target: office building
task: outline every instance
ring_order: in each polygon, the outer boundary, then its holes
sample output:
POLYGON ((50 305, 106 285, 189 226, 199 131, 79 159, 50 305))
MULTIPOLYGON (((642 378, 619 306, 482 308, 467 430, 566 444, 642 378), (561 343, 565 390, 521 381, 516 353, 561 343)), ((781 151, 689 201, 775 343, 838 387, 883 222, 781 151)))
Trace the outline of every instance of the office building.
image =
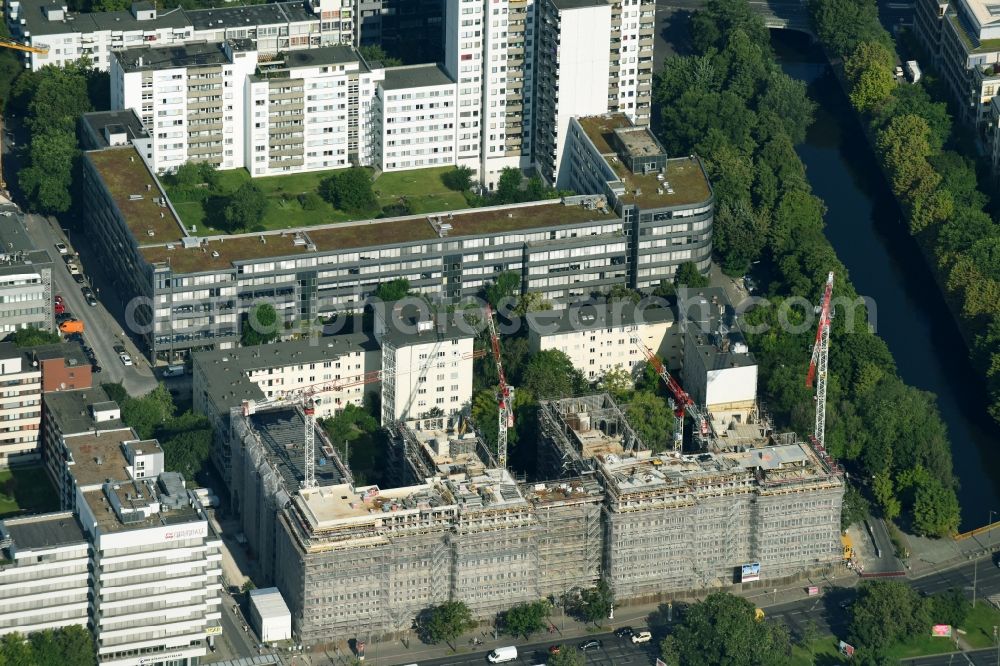
POLYGON ((637 126, 623 113, 570 119, 566 149, 560 173, 561 182, 577 191, 603 195, 619 216, 636 224, 637 231, 627 236, 628 252, 636 255, 630 286, 639 289, 653 289, 664 279, 671 280, 680 264, 692 261, 703 274, 708 272, 711 261, 713 199, 707 177, 699 160, 694 155, 671 159, 647 127, 637 126))
MULTIPOLYGON (((633 288, 653 288, 683 261, 694 261, 704 270, 710 261, 713 193, 698 159, 687 157, 667 165, 673 191, 619 199, 620 213, 610 209, 602 193, 517 205, 469 209, 447 213, 328 224, 289 230, 200 238, 180 223, 157 179, 133 147, 112 147, 85 153, 81 180, 86 203, 84 209, 98 253, 119 278, 119 288, 126 300, 137 298, 136 321, 149 327, 140 335, 151 358, 176 359, 193 349, 233 347, 239 336, 239 318, 255 303, 267 298, 278 309, 283 322, 313 322, 322 315, 358 309, 382 282, 405 277, 414 291, 446 300, 475 295, 501 271, 520 271, 524 290, 535 291, 558 307, 623 283, 633 288), (630 201, 653 204, 636 215, 630 201)), ((655 174, 642 177, 657 183, 655 174)))
POLYGON ((49 331, 54 330, 52 279, 53 261, 46 250, 37 250, 28 236, 21 215, 12 206, 3 211, 3 222, 0 226, 0 296, 0 338, 20 329, 31 327, 49 331))
POLYGON ((13 37, 30 45, 46 45, 49 53, 24 53, 26 67, 35 71, 47 65, 63 66, 86 56, 99 71, 109 71, 114 51, 143 46, 175 47, 200 42, 212 43, 235 39, 251 39, 259 51, 268 54, 320 46, 354 43, 352 9, 332 0, 309 0, 189 10, 178 8, 161 12, 150 2, 139 0, 126 11, 83 13, 70 11, 62 0, 14 0, 6 5, 7 23, 13 37))
POLYGON ((0 399, 0 420, 4 424, 0 430, 0 466, 5 468, 13 464, 30 463, 40 459, 39 436, 41 424, 41 369, 33 366, 29 354, 12 343, 4 342, 0 344, 0 380, 5 388, 0 399))
POLYGON ((551 314, 540 312, 528 318, 529 327, 528 336, 530 347, 533 353, 546 350, 557 350, 566 354, 574 366, 590 382, 598 381, 612 370, 621 370, 632 376, 647 364, 645 348, 665 359, 677 356, 678 337, 672 310, 661 307, 640 308, 625 300, 589 304, 585 302, 551 314))
POLYGON ((93 376, 91 363, 79 343, 72 342, 36 346, 29 349, 28 353, 32 367, 38 367, 41 372, 41 393, 61 391, 70 391, 91 388, 93 376))
POLYGON ((6 519, 0 523, 0 542, 5 560, 0 571, 0 635, 16 632, 24 634, 74 625, 88 627, 90 546, 73 512, 62 512, 35 516, 6 519))
POLYGON ((914 33, 950 90, 955 101, 959 119, 979 132, 981 137, 987 137, 991 103, 1000 86, 1000 16, 993 5, 983 0, 955 0, 951 3, 937 0, 918 0, 915 5, 914 33))

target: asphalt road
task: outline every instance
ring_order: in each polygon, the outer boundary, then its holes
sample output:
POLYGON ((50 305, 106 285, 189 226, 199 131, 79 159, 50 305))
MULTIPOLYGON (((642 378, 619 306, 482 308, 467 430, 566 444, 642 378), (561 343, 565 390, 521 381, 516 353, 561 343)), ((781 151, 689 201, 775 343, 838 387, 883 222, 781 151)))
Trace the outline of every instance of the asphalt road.
MULTIPOLYGON (((54 260, 52 293, 63 297, 67 311, 84 322, 85 330, 83 335, 87 345, 93 348, 102 372, 94 377, 95 382, 106 383, 120 382, 131 395, 142 395, 156 385, 151 370, 130 342, 125 343, 135 363, 132 367, 125 367, 112 346, 123 341, 122 328, 102 303, 108 294, 95 289, 99 302, 97 306, 89 306, 84 299, 81 289, 82 285, 75 282, 55 247, 56 242, 66 243, 72 252, 76 250, 66 233, 49 218, 33 214, 25 214, 23 218, 29 236, 38 248, 47 250, 54 260)), ((85 256, 81 256, 80 268, 86 276, 89 268, 85 256)))
MULTIPOLYGON (((586 664, 596 666, 614 666, 629 664, 645 666, 656 660, 655 643, 651 642, 643 645, 633 645, 630 640, 619 639, 611 633, 595 634, 588 639, 580 638, 566 641, 572 649, 577 649, 577 645, 592 638, 601 639, 603 646, 598 649, 591 649, 584 653, 586 664)), ((560 642, 554 639, 518 647, 519 656, 517 660, 509 663, 521 666, 546 663, 549 646, 560 642)), ((460 665, 479 665, 487 663, 487 651, 472 654, 433 660, 421 660, 419 666, 460 665)))
POLYGON ((902 664, 909 666, 995 666, 1000 663, 997 650, 991 648, 978 651, 940 655, 902 660, 902 664))

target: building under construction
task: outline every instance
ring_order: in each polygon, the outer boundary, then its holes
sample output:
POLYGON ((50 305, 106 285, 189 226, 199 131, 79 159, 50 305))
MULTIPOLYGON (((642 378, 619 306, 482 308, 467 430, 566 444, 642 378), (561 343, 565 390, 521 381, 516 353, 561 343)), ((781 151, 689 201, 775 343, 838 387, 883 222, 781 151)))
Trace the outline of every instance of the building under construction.
POLYGON ((837 467, 815 453, 810 446, 790 440, 779 444, 770 438, 731 450, 715 449, 690 455, 677 453, 651 454, 624 421, 611 398, 603 395, 544 402, 540 408, 543 441, 540 446, 549 450, 548 455, 592 466, 604 491, 604 575, 616 598, 631 599, 740 582, 743 566, 758 564, 754 578, 777 578, 841 560, 839 534, 843 484, 837 467))
POLYGON ((354 486, 349 471, 319 429, 315 432, 314 483, 306 479, 304 444, 307 419, 299 407, 284 406, 234 410, 230 417, 233 500, 263 581, 278 585, 292 612, 294 630, 303 643, 312 645, 351 638, 365 638, 409 629, 421 611, 448 600, 463 600, 478 617, 490 618, 520 602, 565 597, 606 579, 618 601, 721 586, 738 582, 743 565, 756 564, 761 579, 777 577, 840 561, 839 523, 843 486, 837 470, 804 444, 757 439, 735 449, 652 455, 611 397, 602 394, 541 403, 539 454, 555 480, 523 483, 498 466, 480 438, 451 417, 397 423, 391 437, 400 475, 399 487, 354 486))

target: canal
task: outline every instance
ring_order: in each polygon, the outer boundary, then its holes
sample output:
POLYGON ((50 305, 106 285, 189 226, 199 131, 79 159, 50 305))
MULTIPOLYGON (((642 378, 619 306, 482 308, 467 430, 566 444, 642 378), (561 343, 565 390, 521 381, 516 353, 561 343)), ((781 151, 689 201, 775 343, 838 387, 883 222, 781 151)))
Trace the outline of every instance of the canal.
POLYGON ((874 299, 877 306, 877 333, 885 340, 897 363, 901 377, 911 385, 935 393, 951 440, 955 472, 960 479, 959 499, 962 509, 962 531, 986 524, 991 510, 1000 510, 1000 431, 986 412, 985 388, 978 371, 974 370, 955 324, 919 248, 909 235, 898 208, 863 136, 861 126, 821 52, 801 34, 772 30, 772 43, 786 73, 808 84, 810 95, 819 107, 805 143, 797 151, 806 168, 813 191, 827 203, 826 233, 859 293, 874 299))

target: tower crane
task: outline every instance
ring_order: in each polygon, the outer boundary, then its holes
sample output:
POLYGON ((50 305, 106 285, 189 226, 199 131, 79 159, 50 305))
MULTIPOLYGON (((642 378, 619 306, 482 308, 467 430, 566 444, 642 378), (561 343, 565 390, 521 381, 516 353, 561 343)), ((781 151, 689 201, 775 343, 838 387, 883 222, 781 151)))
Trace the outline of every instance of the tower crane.
POLYGON ((816 380, 816 408, 813 440, 820 448, 822 453, 825 441, 826 395, 829 353, 831 314, 830 306, 834 276, 834 272, 830 271, 828 275, 821 304, 819 310, 819 321, 806 380, 806 388, 812 388, 814 379, 816 380))
MULTIPOLYGON (((340 379, 329 382, 321 382, 298 387, 282 395, 259 401, 244 400, 242 404, 243 416, 253 415, 257 409, 281 405, 300 406, 303 412, 304 428, 303 444, 304 452, 304 479, 301 485, 302 489, 315 487, 315 406, 314 396, 320 393, 379 382, 390 375, 380 369, 347 379, 340 379)), ((477 350, 462 356, 463 360, 478 358, 486 355, 486 350, 477 350)), ((408 374, 413 370, 393 371, 392 376, 408 374)))
POLYGON ((492 308, 488 304, 485 311, 491 342, 494 359, 497 368, 499 379, 498 406, 498 434, 497 457, 499 466, 505 470, 507 466, 507 432, 514 424, 513 414, 511 405, 513 389, 507 384, 502 364, 500 344, 492 308))
POLYGON ((709 430, 708 420, 689 395, 669 372, 666 367, 653 351, 639 341, 636 344, 664 383, 671 395, 671 403, 674 409, 675 423, 674 438, 675 450, 681 450, 683 446, 683 426, 685 414, 691 417, 694 423, 694 431, 696 439, 703 440, 708 436, 709 430))

